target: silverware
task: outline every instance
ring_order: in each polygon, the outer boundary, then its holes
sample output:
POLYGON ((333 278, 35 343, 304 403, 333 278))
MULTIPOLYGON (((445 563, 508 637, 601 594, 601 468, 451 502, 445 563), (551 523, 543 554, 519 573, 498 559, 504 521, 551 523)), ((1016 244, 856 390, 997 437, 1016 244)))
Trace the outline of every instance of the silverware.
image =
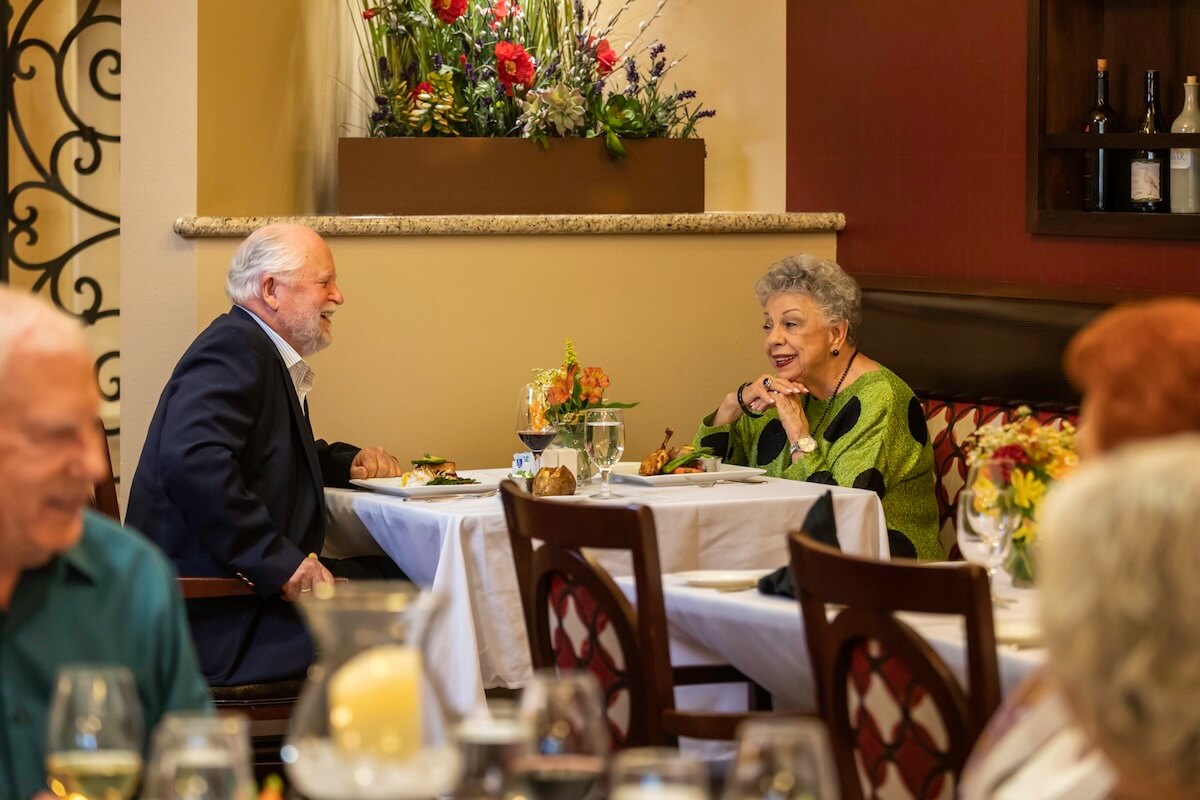
POLYGON ((490 491, 479 493, 461 493, 440 495, 429 497, 406 497, 403 501, 410 502, 421 502, 428 503, 441 502, 465 499, 481 499, 490 497, 497 494, 497 490, 490 490, 490 491))
POLYGON ((714 480, 696 479, 689 478, 685 478, 689 484, 701 488, 710 488, 718 483, 739 484, 764 484, 768 481, 759 479, 733 479, 719 478, 714 480))

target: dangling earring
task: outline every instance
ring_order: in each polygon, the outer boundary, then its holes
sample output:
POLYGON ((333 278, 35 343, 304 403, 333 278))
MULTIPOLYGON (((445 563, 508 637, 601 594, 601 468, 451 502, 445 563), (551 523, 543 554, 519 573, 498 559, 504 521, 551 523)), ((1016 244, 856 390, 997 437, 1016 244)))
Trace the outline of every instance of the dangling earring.
POLYGON ((835 357, 839 356, 840 353, 840 349, 836 348, 834 348, 831 352, 831 356, 835 357))

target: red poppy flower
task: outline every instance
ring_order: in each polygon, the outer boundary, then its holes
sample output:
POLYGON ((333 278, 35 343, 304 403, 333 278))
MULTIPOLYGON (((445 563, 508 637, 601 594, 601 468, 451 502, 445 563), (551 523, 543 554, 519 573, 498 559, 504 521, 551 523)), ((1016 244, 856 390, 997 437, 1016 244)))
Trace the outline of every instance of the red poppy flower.
POLYGON ((601 39, 596 46, 595 53, 597 64, 597 69, 600 75, 607 75, 613 71, 618 59, 618 55, 605 38, 601 39))
POLYGON ((496 64, 499 81, 510 87, 515 84, 531 86, 535 77, 535 66, 532 57, 520 44, 502 41, 495 44, 496 64))
POLYGON ((446 24, 451 24, 466 13, 468 5, 468 0, 431 0, 432 4, 432 9, 439 20, 446 24))
POLYGON ((416 100, 420 94, 424 93, 431 94, 434 92, 434 88, 432 84, 426 81, 419 82, 411 91, 413 100, 416 100))
POLYGON ((362 18, 365 20, 369 20, 375 17, 378 13, 378 9, 373 8, 362 11, 362 18))

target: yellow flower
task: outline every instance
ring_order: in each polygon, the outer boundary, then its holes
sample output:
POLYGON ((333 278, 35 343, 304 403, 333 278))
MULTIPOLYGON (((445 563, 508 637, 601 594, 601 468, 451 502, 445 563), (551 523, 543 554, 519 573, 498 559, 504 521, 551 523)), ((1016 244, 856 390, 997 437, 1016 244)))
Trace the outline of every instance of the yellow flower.
POLYGON ((1011 478, 1014 492, 1014 502, 1019 508, 1032 509, 1039 503, 1043 496, 1046 488, 1045 484, 1041 481, 1031 472, 1020 470, 1014 470, 1011 478))
POLYGON ((995 507, 997 503, 999 490, 986 476, 980 476, 970 488, 974 490, 974 510, 979 513, 983 513, 995 507))
POLYGON ((1031 542, 1035 539, 1037 527, 1033 519, 1025 518, 1019 528, 1013 533, 1013 541, 1024 541, 1031 542))

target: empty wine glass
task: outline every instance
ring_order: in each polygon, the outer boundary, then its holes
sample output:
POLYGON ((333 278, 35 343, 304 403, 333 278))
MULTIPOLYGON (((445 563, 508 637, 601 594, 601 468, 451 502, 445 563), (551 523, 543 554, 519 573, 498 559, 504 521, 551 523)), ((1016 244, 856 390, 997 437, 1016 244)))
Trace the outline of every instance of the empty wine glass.
POLYGON ((1022 523, 1022 514, 1015 501, 1016 493, 1011 481, 1017 463, 1007 459, 993 459, 974 465, 969 473, 966 486, 958 495, 956 526, 959 549, 966 560, 984 567, 992 587, 992 598, 994 603, 1001 606, 1007 605, 1010 601, 997 595, 994 590, 995 576, 1008 554, 1013 534, 1022 523))
POLYGON ((678 749, 646 747, 623 750, 614 757, 610 772, 610 800, 708 800, 709 779, 706 765, 694 756, 682 753, 678 749))
POLYGON ((596 678, 587 672, 545 670, 536 672, 523 691, 519 713, 530 722, 534 736, 534 751, 515 763, 515 782, 522 787, 524 795, 532 800, 585 800, 602 795, 606 761, 611 745, 603 696, 596 678))
POLYGON ((585 416, 585 445, 589 458, 599 469, 601 477, 601 490, 596 496, 600 500, 615 497, 610 488, 610 474, 613 466, 618 463, 624 450, 625 435, 622 410, 618 409, 606 409, 587 409, 585 416))
POLYGON ((234 715, 217 715, 198 712, 174 712, 165 715, 155 730, 142 800, 255 800, 255 787, 250 765, 250 748, 247 724, 242 717, 234 715))
POLYGON ((57 796, 79 800, 128 800, 134 796, 142 769, 143 715, 132 673, 126 667, 99 665, 68 665, 59 670, 49 713, 46 766, 49 786, 57 796))
POLYGON ((541 468, 542 453, 553 441, 557 433, 557 428, 548 416, 549 405, 547 398, 548 391, 545 386, 533 382, 522 387, 519 394, 516 424, 517 435, 525 446, 534 454, 534 469, 535 475, 541 468))
POLYGON ((750 721, 740 725, 736 753, 727 778, 724 800, 839 800, 840 791, 828 736, 822 722, 809 718, 787 718, 750 721))

